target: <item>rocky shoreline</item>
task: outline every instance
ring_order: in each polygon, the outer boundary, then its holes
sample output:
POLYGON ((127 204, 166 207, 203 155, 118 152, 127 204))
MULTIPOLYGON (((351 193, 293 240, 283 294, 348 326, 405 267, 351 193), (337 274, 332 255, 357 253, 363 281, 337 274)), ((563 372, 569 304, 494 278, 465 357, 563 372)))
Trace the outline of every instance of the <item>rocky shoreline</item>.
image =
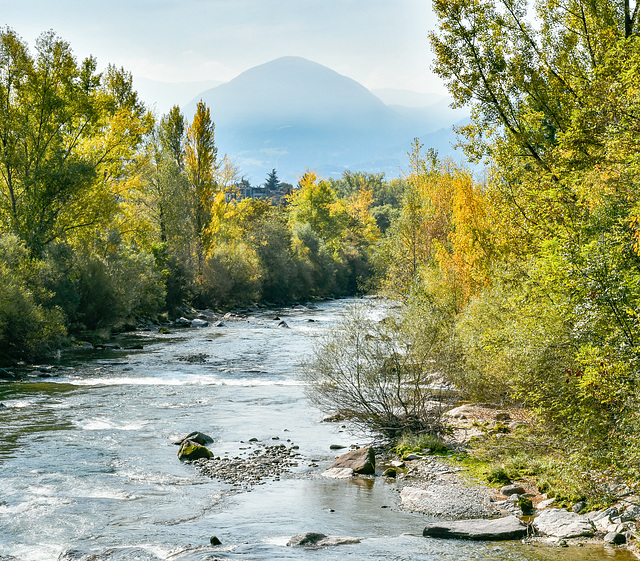
MULTIPOLYGON (((581 514, 586 504, 577 502, 570 510, 556 507, 554 499, 525 484, 507 485, 498 490, 470 479, 463 468, 458 468, 431 455, 405 462, 406 470, 397 477, 401 488, 402 508, 457 520, 448 527, 426 531, 424 535, 437 535, 441 537, 461 537, 466 526, 469 533, 468 539, 484 539, 476 537, 480 519, 502 520, 506 530, 513 529, 514 517, 522 523, 524 539, 529 542, 543 542, 552 546, 583 545, 587 543, 598 543, 613 547, 625 547, 640 559, 640 495, 623 485, 612 491, 618 500, 608 508, 581 514)), ((446 415, 452 435, 448 443, 453 448, 465 447, 472 439, 485 437, 482 428, 515 430, 524 422, 523 418, 512 418, 514 414, 496 410, 479 404, 470 404, 451 409, 446 415)), ((495 527, 487 527, 487 537, 495 531, 495 527)), ((514 539, 520 539, 518 532, 514 532, 514 539)))
MULTIPOLYGON (((507 485, 498 490, 470 480, 462 468, 456 467, 436 456, 425 455, 404 460, 383 455, 376 466, 376 455, 372 447, 364 447, 338 456, 333 464, 324 469, 322 476, 331 478, 382 477, 395 479, 399 495, 399 508, 442 518, 442 522, 425 524, 423 535, 431 539, 506 540, 521 540, 525 543, 539 542, 551 546, 575 546, 598 543, 613 547, 625 547, 640 558, 637 542, 640 525, 640 497, 630 494, 608 509, 584 514, 554 507, 554 501, 519 485, 507 485)), ((200 475, 219 479, 231 485, 237 492, 250 491, 253 486, 279 479, 306 461, 308 467, 322 469, 317 460, 305 459, 294 443, 262 442, 252 439, 241 443, 240 452, 232 457, 210 455, 189 461, 200 475)), ((318 548, 358 542, 358 538, 323 535, 312 531, 291 538, 291 546, 318 548)), ((175 442, 183 449, 186 442, 205 449, 204 444, 198 444, 195 440, 206 443, 213 440, 201 433, 191 433, 192 442, 186 437, 175 442)))

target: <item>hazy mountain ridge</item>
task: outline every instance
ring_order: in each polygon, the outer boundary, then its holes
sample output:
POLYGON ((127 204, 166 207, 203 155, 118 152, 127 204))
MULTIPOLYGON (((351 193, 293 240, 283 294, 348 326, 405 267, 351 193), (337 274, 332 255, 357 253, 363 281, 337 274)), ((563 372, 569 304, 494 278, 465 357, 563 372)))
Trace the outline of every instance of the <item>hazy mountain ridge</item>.
POLYGON ((465 115, 447 109, 448 100, 437 99, 430 107, 389 106, 361 84, 326 67, 299 57, 283 57, 248 70, 231 81, 202 92, 183 108, 188 119, 193 115, 197 101, 201 99, 209 106, 216 126, 216 143, 220 153, 226 153, 238 165, 240 173, 255 183, 261 183, 271 169, 276 168, 281 179, 293 183, 308 168, 317 170, 323 176, 338 176, 345 169, 384 172, 390 177, 397 177, 407 166, 407 155, 414 137, 421 137, 444 155, 452 152, 450 126, 465 115), (450 129, 432 134, 442 128, 450 129))

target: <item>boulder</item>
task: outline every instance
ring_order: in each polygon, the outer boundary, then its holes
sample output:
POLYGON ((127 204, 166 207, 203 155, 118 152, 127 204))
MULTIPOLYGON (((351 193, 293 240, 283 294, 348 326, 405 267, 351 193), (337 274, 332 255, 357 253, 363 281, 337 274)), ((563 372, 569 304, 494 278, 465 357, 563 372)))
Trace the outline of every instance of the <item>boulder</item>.
POLYGON ((278 323, 277 327, 282 328, 289 328, 289 325, 283 320, 278 323))
POLYGON ((516 495, 521 495, 526 493, 525 489, 521 486, 515 484, 503 486, 500 490, 500 493, 507 496, 516 495))
POLYGON ((605 535, 604 540, 607 543, 615 545, 620 545, 626 543, 626 536, 621 533, 615 532, 610 532, 605 535))
POLYGON ((515 516, 509 516, 504 518, 494 519, 476 519, 434 523, 429 524, 424 528, 423 535, 426 537, 435 537, 449 539, 486 540, 486 541, 507 540, 513 540, 520 539, 526 536, 528 527, 515 516))
POLYGON ((287 546, 300 547, 316 548, 346 544, 360 543, 360 539, 353 537, 331 536, 326 536, 325 534, 312 532, 306 532, 292 536, 287 543, 287 546))
POLYGON ((579 513, 585 508, 586 508, 586 502, 584 501, 579 501, 572 506, 571 509, 572 512, 579 513))
POLYGON ((587 517, 561 509, 550 509, 541 512, 533 521, 534 526, 537 531, 544 535, 567 539, 578 537, 588 537, 594 535, 594 527, 591 521, 587 517))
POLYGON ((208 459, 212 457, 212 453, 205 447, 200 445, 197 443, 190 440, 185 440, 180 447, 178 454, 178 458, 181 460, 191 461, 199 459, 208 459))
POLYGON ((182 445, 186 440, 190 440, 195 443, 201 445, 206 445, 214 442, 213 438, 203 433, 198 431, 194 431, 183 437, 173 442, 176 445, 182 445))
POLYGON ((372 447, 364 447, 345 454, 336 459, 329 469, 338 468, 351 468, 355 474, 375 474, 375 453, 372 447))
POLYGON ((197 318, 191 321, 191 326, 197 328, 201 328, 209 326, 209 322, 203 319, 197 318))

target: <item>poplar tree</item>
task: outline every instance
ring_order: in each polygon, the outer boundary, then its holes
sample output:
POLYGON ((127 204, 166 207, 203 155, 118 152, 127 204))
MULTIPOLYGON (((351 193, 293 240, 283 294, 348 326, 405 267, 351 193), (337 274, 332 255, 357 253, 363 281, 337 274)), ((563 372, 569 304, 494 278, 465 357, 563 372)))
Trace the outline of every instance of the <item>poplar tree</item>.
POLYGON ((216 190, 215 175, 217 164, 217 150, 214 140, 214 125, 210 115, 210 110, 203 101, 198 101, 193 121, 187 129, 186 161, 186 169, 192 192, 191 194, 194 208, 194 216, 195 228, 197 235, 202 236, 209 223, 211 215, 210 209, 214 199, 216 190))

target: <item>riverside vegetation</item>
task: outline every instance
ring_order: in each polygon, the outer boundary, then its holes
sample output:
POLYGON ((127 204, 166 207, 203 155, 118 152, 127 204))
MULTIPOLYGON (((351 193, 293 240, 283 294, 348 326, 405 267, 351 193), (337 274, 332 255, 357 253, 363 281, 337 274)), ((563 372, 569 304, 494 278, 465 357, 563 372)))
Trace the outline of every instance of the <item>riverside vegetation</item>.
POLYGON ((345 172, 340 180, 324 180, 308 170, 282 204, 232 197, 239 175, 225 156, 218 158, 210 110, 201 102, 189 123, 177 107, 158 120, 139 103, 127 72, 111 67, 101 74, 92 58, 78 65, 66 43, 50 32, 39 38, 34 57, 11 29, 2 30, 0 46, 0 189, 0 345, 2 361, 9 362, 55 348, 63 337, 91 330, 120 328, 136 319, 175 313, 181 306, 220 307, 261 300, 283 302, 376 289, 400 304, 384 323, 354 315, 319 347, 307 368, 310 398, 399 443, 405 449, 425 447, 421 439, 445 436, 446 428, 430 404, 433 387, 454 386, 460 398, 525 409, 530 423, 514 432, 490 431, 462 459, 496 481, 527 477, 566 504, 586 499, 587 508, 612 500, 612 482, 635 487, 640 479, 639 299, 640 265, 640 129, 638 9, 626 1, 539 0, 535 26, 528 17, 530 6, 522 0, 434 0, 440 28, 431 34, 436 71, 445 79, 457 105, 472 105, 472 122, 461 128, 461 143, 471 162, 485 165, 483 179, 414 142, 405 178, 389 181, 376 174, 345 172))
MULTIPOLYGON (((478 182, 468 170, 415 147, 400 212, 377 246, 374 260, 380 289, 403 304, 385 345, 394 349, 389 361, 372 360, 366 354, 378 355, 362 333, 357 340, 347 324, 343 338, 353 351, 345 388, 321 371, 325 365, 343 360, 344 349, 331 342, 319 349, 308 371, 319 403, 333 393, 337 404, 345 403, 342 391, 366 403, 357 415, 373 418, 377 431, 396 438, 404 422, 409 430, 446 436, 440 420, 421 417, 425 424, 417 428, 408 400, 419 410, 425 393, 415 390, 416 369, 422 380, 453 384, 463 399, 525 409, 529 422, 515 430, 489 430, 458 459, 490 481, 529 478, 565 506, 584 500, 587 509, 611 502, 620 488, 632 492, 640 479, 639 296, 640 233, 639 166, 640 118, 638 7, 626 2, 563 0, 530 4, 519 0, 434 0, 440 28, 431 33, 436 71, 445 79, 456 105, 472 105, 472 122, 460 128, 460 142, 471 162, 485 164, 484 178, 478 182), (399 379, 399 356, 405 373, 399 379)), ((406 434, 400 448, 426 449, 419 435, 406 434)), ((379 329, 371 320, 366 332, 372 337, 379 329)))

